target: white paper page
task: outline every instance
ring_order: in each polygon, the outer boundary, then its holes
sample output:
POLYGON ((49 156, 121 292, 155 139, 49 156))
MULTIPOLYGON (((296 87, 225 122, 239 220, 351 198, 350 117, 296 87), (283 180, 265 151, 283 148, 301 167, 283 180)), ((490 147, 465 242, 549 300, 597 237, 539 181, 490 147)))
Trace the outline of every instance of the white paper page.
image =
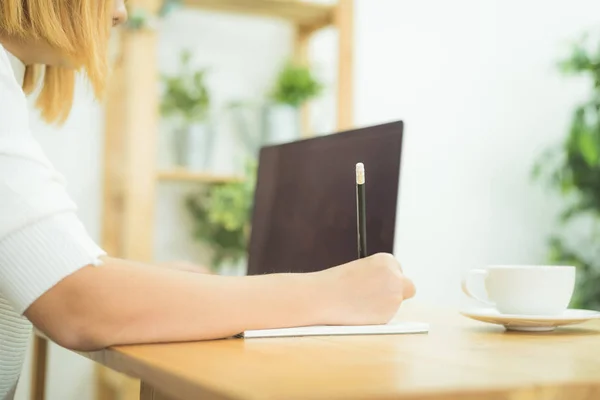
POLYGON ((251 330, 243 332, 243 337, 248 338, 282 337, 297 336, 313 336, 336 335, 362 335, 385 334, 394 334, 427 333, 429 330, 429 324, 418 322, 390 322, 392 323, 381 325, 345 326, 314 326, 287 328, 256 330, 251 330))

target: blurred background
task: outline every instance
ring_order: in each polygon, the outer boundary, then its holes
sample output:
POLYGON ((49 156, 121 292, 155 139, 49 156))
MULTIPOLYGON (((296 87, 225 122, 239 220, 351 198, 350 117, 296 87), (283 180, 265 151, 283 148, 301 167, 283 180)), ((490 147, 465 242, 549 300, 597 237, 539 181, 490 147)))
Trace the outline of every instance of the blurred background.
MULTIPOLYGON (((243 273, 255 156, 260 145, 402 119, 406 123, 397 224, 396 253, 405 271, 415 281, 420 301, 460 307, 465 301, 458 286, 463 272, 490 264, 577 264, 579 281, 573 305, 600 310, 600 259, 597 254, 597 217, 600 211, 600 52, 600 2, 589 0, 485 0, 345 0, 305 4, 282 0, 181 1, 130 1, 130 22, 115 33, 111 57, 116 66, 107 105, 94 101, 84 81, 78 88, 76 105, 65 127, 49 127, 33 116, 33 130, 57 168, 66 175, 81 218, 95 238, 114 253, 148 261, 189 260, 225 274, 243 273)), ((48 352, 46 399, 131 399, 134 383, 99 369, 86 359, 52 345, 48 352)), ((25 368, 17 395, 18 400, 30 399, 31 362, 25 368)))

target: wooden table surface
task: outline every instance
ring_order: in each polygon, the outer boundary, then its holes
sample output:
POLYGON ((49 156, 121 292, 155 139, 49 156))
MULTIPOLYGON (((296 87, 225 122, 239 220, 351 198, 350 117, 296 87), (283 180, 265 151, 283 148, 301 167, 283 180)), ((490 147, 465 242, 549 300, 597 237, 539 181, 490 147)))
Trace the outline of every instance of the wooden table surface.
POLYGON ((596 320, 546 333, 530 333, 508 332, 501 327, 467 319, 454 310, 435 309, 407 302, 400 309, 398 319, 423 321, 432 324, 428 334, 381 336, 349 336, 257 339, 231 339, 201 342, 118 347, 84 355, 108 367, 140 379, 148 399, 362 399, 442 399, 446 400, 499 399, 521 400, 536 399, 600 399, 600 321, 596 320))

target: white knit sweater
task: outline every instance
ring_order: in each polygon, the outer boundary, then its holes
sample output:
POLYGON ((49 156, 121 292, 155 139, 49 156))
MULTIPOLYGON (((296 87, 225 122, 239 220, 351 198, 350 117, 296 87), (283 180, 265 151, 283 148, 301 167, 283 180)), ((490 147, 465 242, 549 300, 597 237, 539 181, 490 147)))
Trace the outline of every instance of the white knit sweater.
POLYGON ((52 166, 31 134, 26 98, 21 89, 24 71, 24 65, 0 45, 0 400, 11 400, 22 368, 26 348, 31 334, 31 325, 22 315, 34 301, 66 276, 87 265, 97 265, 99 256, 105 254, 90 238, 76 215, 76 206, 66 193, 64 179, 52 166))

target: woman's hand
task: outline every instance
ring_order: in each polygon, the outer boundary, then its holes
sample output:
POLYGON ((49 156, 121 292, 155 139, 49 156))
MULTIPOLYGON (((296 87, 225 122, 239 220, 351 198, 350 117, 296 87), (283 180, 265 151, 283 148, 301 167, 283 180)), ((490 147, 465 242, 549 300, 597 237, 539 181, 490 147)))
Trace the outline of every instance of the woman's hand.
POLYGON ((403 301, 415 295, 415 286, 403 273, 399 263, 392 255, 383 253, 374 255, 317 273, 328 290, 327 300, 325 304, 328 314, 325 319, 330 324, 354 325, 381 324, 389 322, 397 312, 399 307, 403 301))

